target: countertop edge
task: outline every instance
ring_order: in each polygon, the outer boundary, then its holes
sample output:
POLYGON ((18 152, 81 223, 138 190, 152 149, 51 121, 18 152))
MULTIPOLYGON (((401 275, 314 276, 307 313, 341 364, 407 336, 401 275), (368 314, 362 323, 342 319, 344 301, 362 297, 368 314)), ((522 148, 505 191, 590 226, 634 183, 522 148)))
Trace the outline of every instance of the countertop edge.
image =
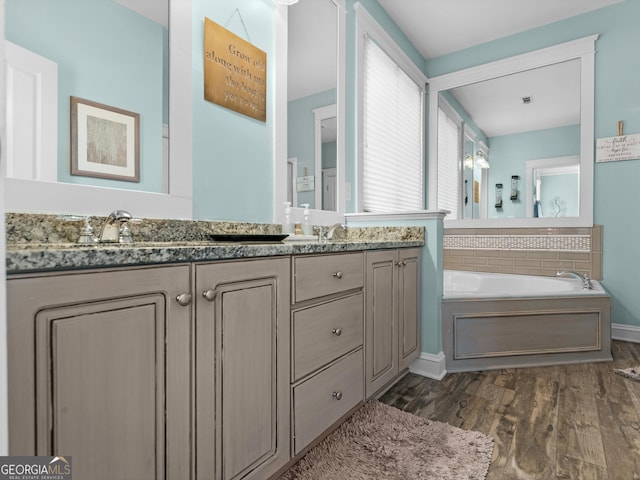
POLYGON ((167 245, 141 245, 85 246, 67 245, 59 248, 43 246, 7 246, 6 257, 6 275, 97 268, 103 268, 127 266, 199 262, 275 256, 298 255, 360 251, 382 249, 424 247, 425 242, 421 240, 396 240, 357 241, 320 243, 318 242, 246 244, 234 244, 230 243, 220 244, 192 245, 179 243, 167 245))

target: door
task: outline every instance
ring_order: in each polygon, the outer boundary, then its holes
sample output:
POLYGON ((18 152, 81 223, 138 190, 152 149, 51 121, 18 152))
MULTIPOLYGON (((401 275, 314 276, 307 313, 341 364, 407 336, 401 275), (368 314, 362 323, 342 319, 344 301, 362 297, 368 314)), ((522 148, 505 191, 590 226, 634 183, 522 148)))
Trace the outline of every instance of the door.
POLYGON ((398 356, 397 299, 397 250, 381 250, 366 253, 365 314, 365 361, 366 397, 368 398, 382 388, 398 374, 398 356))
POLYGON ((5 53, 7 65, 7 141, 3 156, 6 151, 4 170, 7 177, 48 181, 57 181, 57 166, 58 76, 56 63, 9 41, 5 41, 5 53))
POLYGON ((212 478, 213 471, 216 479, 267 478, 289 461, 290 411, 289 380, 290 350, 289 325, 290 259, 282 258, 206 264, 196 266, 196 291, 200 292, 196 305, 196 478, 203 480, 212 478))
POLYGON ((190 308, 178 304, 175 297, 190 290, 189 266, 174 266, 157 268, 125 269, 35 277, 11 278, 8 282, 10 455, 65 455, 73 457, 74 477, 96 479, 148 479, 189 478, 189 352, 190 308))
POLYGON ((399 272, 398 283, 398 324, 399 328, 398 335, 399 370, 401 371, 408 367, 411 362, 418 357, 420 350, 420 305, 419 300, 420 284, 420 249, 399 249, 398 254, 399 272))
POLYGON ((322 209, 328 211, 337 211, 337 168, 322 169, 322 209))

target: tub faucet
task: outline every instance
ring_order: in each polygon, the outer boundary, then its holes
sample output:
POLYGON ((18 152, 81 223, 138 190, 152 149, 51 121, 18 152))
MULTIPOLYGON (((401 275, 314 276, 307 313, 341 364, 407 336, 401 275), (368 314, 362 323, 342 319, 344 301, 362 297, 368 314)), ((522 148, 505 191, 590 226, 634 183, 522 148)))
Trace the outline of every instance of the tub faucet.
POLYGON ((127 223, 133 218, 129 212, 122 210, 116 210, 111 213, 103 223, 100 231, 99 240, 102 243, 133 243, 133 238, 127 223))
POLYGON ((564 277, 575 278, 582 282, 583 289, 591 289, 593 288, 591 280, 587 274, 582 275, 576 272, 570 271, 560 271, 562 272, 557 272, 556 277, 564 277))

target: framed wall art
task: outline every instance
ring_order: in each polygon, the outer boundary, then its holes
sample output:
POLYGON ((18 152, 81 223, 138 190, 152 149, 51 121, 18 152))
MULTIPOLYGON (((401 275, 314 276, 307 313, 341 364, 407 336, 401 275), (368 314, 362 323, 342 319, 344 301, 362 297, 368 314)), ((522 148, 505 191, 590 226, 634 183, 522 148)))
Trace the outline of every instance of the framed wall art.
POLYGON ((140 114, 72 96, 71 97, 71 175, 86 176, 134 182, 140 182, 140 114))

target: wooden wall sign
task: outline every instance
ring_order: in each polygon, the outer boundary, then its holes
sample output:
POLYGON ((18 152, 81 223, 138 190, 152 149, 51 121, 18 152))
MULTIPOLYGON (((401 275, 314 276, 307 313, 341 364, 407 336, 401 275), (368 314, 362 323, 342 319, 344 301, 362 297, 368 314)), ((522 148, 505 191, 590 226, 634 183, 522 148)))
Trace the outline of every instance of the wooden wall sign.
POLYGON ((266 53, 208 18, 205 18, 204 33, 204 93, 205 99, 229 109, 262 121, 266 123, 266 53))
POLYGON ((602 138, 596 139, 596 162, 608 162, 637 159, 640 159, 640 134, 632 134, 613 137, 602 138))

